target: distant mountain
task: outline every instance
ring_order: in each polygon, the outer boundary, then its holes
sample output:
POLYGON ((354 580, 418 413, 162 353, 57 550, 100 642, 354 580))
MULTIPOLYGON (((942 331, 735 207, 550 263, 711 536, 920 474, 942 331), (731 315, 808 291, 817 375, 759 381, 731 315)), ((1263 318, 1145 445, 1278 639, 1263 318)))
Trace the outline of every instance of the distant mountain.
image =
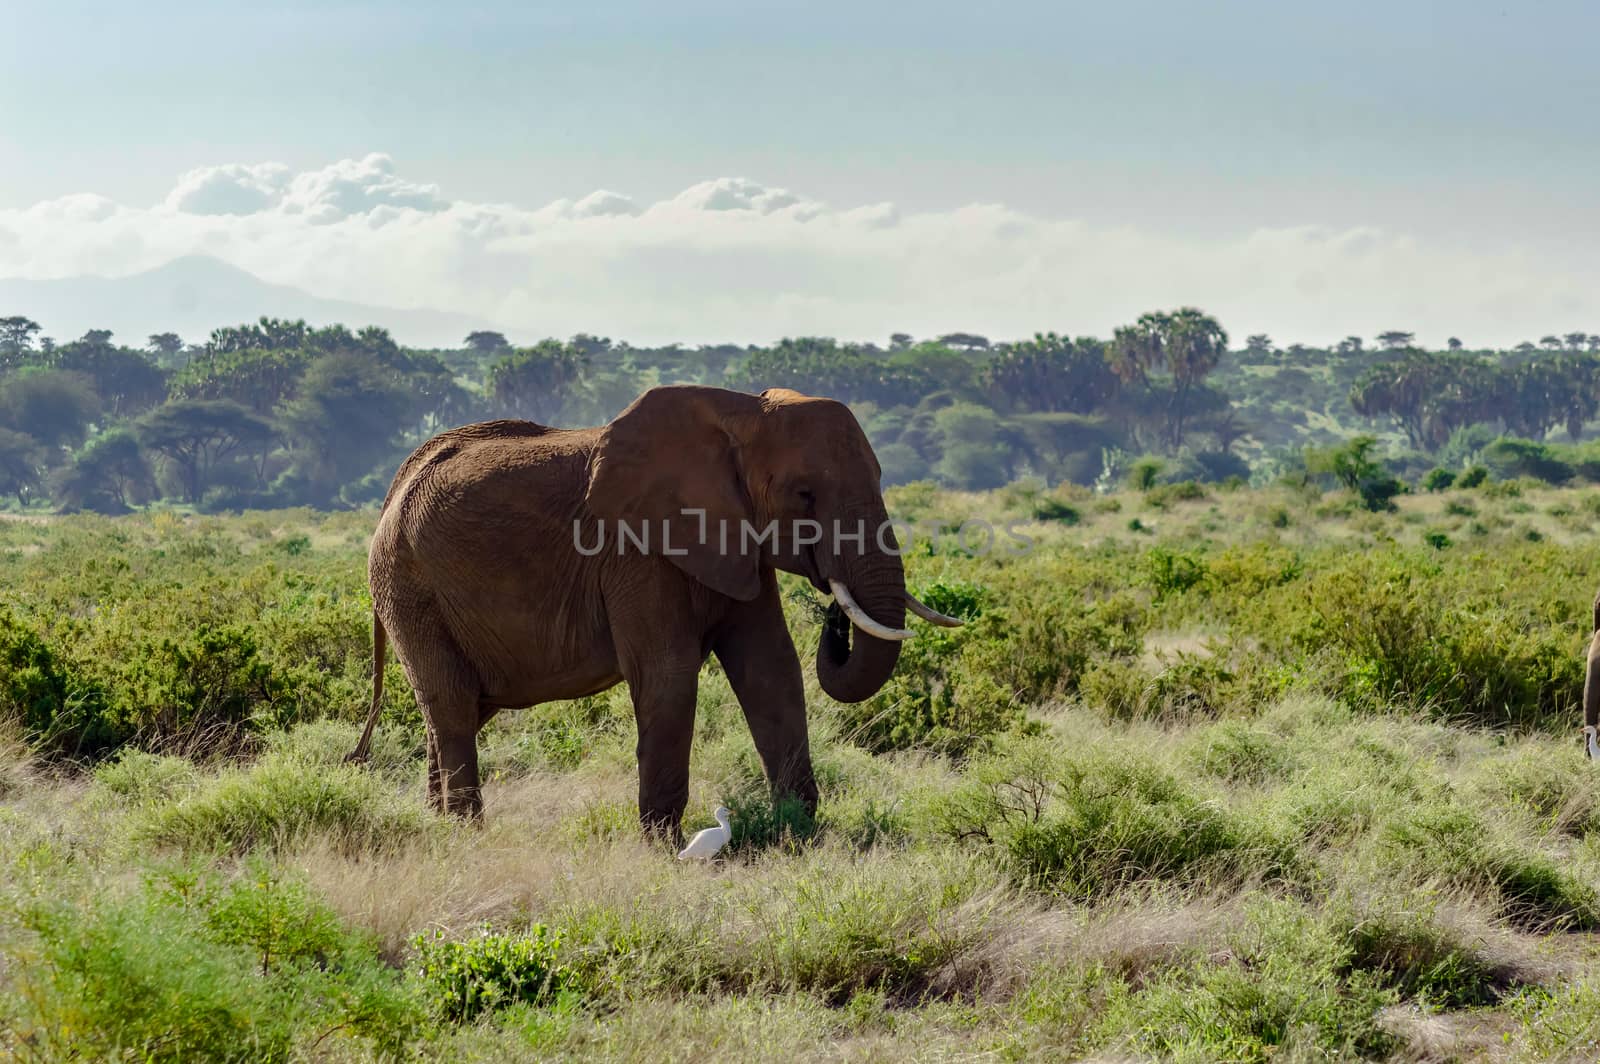
POLYGON ((341 323, 355 330, 371 324, 388 328, 400 343, 426 347, 455 347, 472 330, 496 327, 467 315, 424 308, 381 307, 318 297, 294 287, 270 284, 243 270, 209 256, 185 256, 145 272, 115 278, 84 276, 47 280, 0 278, 0 317, 22 314, 40 323, 45 334, 66 342, 93 328, 112 329, 116 340, 137 347, 152 333, 174 331, 191 343, 203 341, 214 328, 251 322, 263 316, 304 320, 314 325, 341 323))

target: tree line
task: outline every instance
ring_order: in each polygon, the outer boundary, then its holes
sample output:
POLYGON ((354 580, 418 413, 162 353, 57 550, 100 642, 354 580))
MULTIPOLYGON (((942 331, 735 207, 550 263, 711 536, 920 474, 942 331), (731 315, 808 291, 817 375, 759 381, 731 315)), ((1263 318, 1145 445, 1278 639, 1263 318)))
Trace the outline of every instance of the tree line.
POLYGON ((474 331, 457 348, 429 350, 401 347, 383 328, 322 327, 270 318, 215 330, 199 345, 159 332, 137 347, 120 344, 104 329, 58 344, 25 315, 0 318, 0 493, 16 506, 116 513, 161 500, 208 509, 359 506, 381 499, 396 463, 408 449, 443 427, 493 417, 518 417, 555 425, 601 424, 655 383, 704 383, 755 391, 778 385, 849 402, 873 441, 889 484, 929 478, 961 488, 988 489, 1025 475, 1086 483, 1116 475, 1146 453, 1163 455, 1171 476, 1200 479, 1247 477, 1307 445, 1387 426, 1415 450, 1438 450, 1463 426, 1492 424, 1497 431, 1539 440, 1558 427, 1576 440, 1600 404, 1600 336, 1566 333, 1505 351, 1419 350, 1411 333, 1389 329, 1370 348, 1357 336, 1320 348, 1278 345, 1259 334, 1234 351, 1218 320, 1194 307, 1146 314, 1105 338, 1047 333, 1001 343, 960 331, 924 340, 896 333, 883 345, 814 337, 786 338, 774 344, 637 347, 589 333, 517 347, 498 331, 474 331))

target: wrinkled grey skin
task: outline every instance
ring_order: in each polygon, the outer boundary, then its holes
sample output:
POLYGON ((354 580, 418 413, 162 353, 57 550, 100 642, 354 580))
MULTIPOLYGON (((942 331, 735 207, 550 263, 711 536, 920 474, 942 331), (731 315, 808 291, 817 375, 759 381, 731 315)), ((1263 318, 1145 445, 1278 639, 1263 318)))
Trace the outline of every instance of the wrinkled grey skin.
MULTIPOLYGON (((744 711, 774 795, 795 795, 814 811, 818 794, 809 751, 801 666, 784 621, 775 569, 800 574, 823 591, 840 579, 873 621, 900 630, 905 620, 905 578, 894 542, 811 546, 790 535, 744 552, 699 544, 685 508, 719 519, 790 528, 796 517, 877 527, 887 521, 875 455, 854 417, 843 404, 774 389, 757 396, 705 387, 653 388, 605 427, 564 431, 517 421, 490 422, 445 432, 424 444, 401 466, 386 497, 368 558, 375 631, 375 693, 367 730, 351 759, 363 759, 379 707, 385 638, 392 640, 427 722, 430 797, 440 809, 474 817, 482 814, 475 736, 498 710, 590 695, 624 681, 630 687, 638 727, 639 811, 645 829, 676 837, 687 797, 698 670, 715 653, 744 711), (681 557, 605 550, 587 558, 574 545, 575 521, 583 544, 594 543, 599 521, 670 523, 673 543, 688 545, 681 557)), ((852 703, 870 697, 888 680, 899 654, 899 642, 866 635, 833 607, 815 662, 821 686, 834 698, 852 703)))

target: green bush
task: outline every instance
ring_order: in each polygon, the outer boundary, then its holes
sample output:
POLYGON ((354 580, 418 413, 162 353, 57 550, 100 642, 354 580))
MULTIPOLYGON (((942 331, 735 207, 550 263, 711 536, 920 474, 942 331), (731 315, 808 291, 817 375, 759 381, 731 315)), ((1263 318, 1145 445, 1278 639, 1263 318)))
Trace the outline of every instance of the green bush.
POLYGON ((1456 483, 1457 488, 1472 489, 1479 487, 1485 483, 1489 476, 1489 472, 1483 465, 1474 465, 1466 470, 1459 478, 1456 483))
POLYGON ((1453 471, 1438 467, 1434 467, 1426 474, 1422 482, 1422 487, 1431 494, 1447 490, 1456 482, 1456 475, 1453 471))
POLYGON ((1484 448, 1480 455, 1481 462, 1494 476, 1504 481, 1520 477, 1530 477, 1549 483, 1562 483, 1572 478, 1574 471, 1570 465, 1557 457, 1547 445, 1529 440, 1503 437, 1494 441, 1484 448))
POLYGON ((1156 509, 1165 509, 1174 502, 1199 501, 1207 498, 1204 488, 1192 479, 1168 484, 1156 485, 1145 492, 1145 502, 1156 509))
POLYGON ((1078 524, 1081 519, 1080 511, 1067 503, 1052 498, 1045 498, 1035 501, 1032 512, 1035 520, 1055 522, 1070 526, 1078 524))
POLYGON ((1158 974, 1139 992, 1117 1001, 1102 1022, 1103 1030, 1133 1030, 1135 1045, 1162 1059, 1221 1061, 1261 1064, 1283 1059, 1387 1059, 1397 1041, 1379 1026, 1379 1011, 1397 996, 1370 973, 1346 965, 1346 948, 1315 916, 1289 903, 1258 904, 1249 923, 1233 934, 1221 953, 1158 974))
POLYGON ((1167 464, 1164 459, 1154 456, 1145 456, 1138 459, 1130 466, 1127 481, 1129 487, 1142 492, 1156 487, 1167 464))
POLYGON ((1391 849, 1450 882, 1468 886, 1491 886, 1499 894, 1505 915, 1517 925, 1541 930, 1555 926, 1587 931, 1600 927, 1600 894, 1537 852, 1505 844, 1493 835, 1479 817, 1467 810, 1440 804, 1420 806, 1408 816, 1388 825, 1384 837, 1391 849))
POLYGON ((1201 584, 1207 577, 1206 563, 1197 555, 1189 552, 1175 552, 1159 546, 1146 552, 1145 563, 1149 583, 1159 599, 1167 595, 1184 592, 1201 584))
POLYGON ((1240 722, 1231 721, 1221 723, 1197 736, 1190 752, 1190 760, 1201 772, 1234 783, 1258 784, 1271 779, 1285 779, 1299 767, 1299 759, 1284 738, 1261 727, 1240 722))
POLYGON ((260 729, 264 724, 282 726, 292 722, 285 685, 259 656, 256 637, 249 628, 229 625, 214 628, 207 626, 181 639, 169 638, 148 647, 127 663, 119 676, 115 713, 150 743, 218 751, 228 750, 243 733, 260 729))
POLYGON ((1002 614, 985 612, 986 591, 972 584, 939 582, 926 587, 917 595, 932 608, 968 620, 963 628, 928 627, 904 644, 894 676, 875 696, 859 704, 841 707, 840 718, 847 739, 876 752, 921 747, 959 755, 983 745, 994 735, 1020 724, 1023 711, 1013 691, 1002 682, 1007 659, 1006 624, 1002 614))
POLYGON ((114 758, 101 763, 92 771, 95 791, 125 804, 137 805, 168 800, 192 788, 198 780, 198 773, 193 762, 181 757, 154 754, 126 747, 114 758))
POLYGON ((1294 850, 1263 825, 1241 817, 1185 788, 1176 778, 1131 757, 1109 755, 1057 758, 1053 752, 1035 745, 985 763, 974 772, 974 781, 953 794, 941 808, 941 822, 948 835, 992 848, 1018 882, 1030 888, 1086 901, 1150 879, 1217 885, 1253 876, 1282 877, 1298 863, 1294 850))
POLYGON ((1355 559, 1343 567, 1314 576, 1306 590, 1307 612, 1296 620, 1293 636, 1311 658, 1332 659, 1328 680, 1334 692, 1365 708, 1382 711, 1400 703, 1454 719, 1501 727, 1565 726, 1573 717, 1582 683, 1582 665, 1571 644, 1570 634, 1548 624, 1537 624, 1496 602, 1457 601, 1437 572, 1421 565, 1409 569, 1390 561, 1355 559))
POLYGON ((467 940, 447 940, 441 932, 418 936, 412 941, 416 954, 416 970, 431 1010, 447 1022, 461 1023, 515 1004, 550 1005, 574 998, 579 992, 572 972, 557 961, 561 937, 541 924, 533 924, 526 933, 514 935, 494 934, 486 924, 467 940))
POLYGON ((402 1060, 421 1033, 422 1013, 402 977, 381 962, 371 942, 346 930, 299 882, 283 877, 263 862, 254 862, 243 878, 227 883, 210 873, 170 869, 154 874, 132 898, 102 897, 88 904, 32 903, 22 909, 22 923, 36 938, 28 964, 18 972, 14 1031, 47 1059, 100 1059, 258 1061, 301 1059, 338 1050, 338 1042, 355 1038, 376 1059, 402 1060))
POLYGON ((1451 1010, 1494 1004, 1504 991, 1518 982, 1516 973, 1486 958, 1481 946, 1439 924, 1428 912, 1409 907, 1366 911, 1349 920, 1346 936, 1350 952, 1344 970, 1371 972, 1406 998, 1416 998, 1424 1008, 1451 1010))
POLYGON ((191 850, 245 853, 262 846, 284 846, 300 842, 312 834, 325 834, 342 847, 353 850, 382 850, 426 832, 430 820, 419 804, 401 800, 384 780, 355 766, 316 767, 280 754, 271 754, 250 768, 223 770, 182 800, 144 810, 134 824, 136 841, 191 850))
POLYGON ((128 735, 107 716, 103 691, 77 674, 37 632, 7 611, 0 611, 0 721, 15 728, 40 752, 90 757, 123 742, 128 735))
POLYGON ((37 953, 21 972, 23 1013, 19 1026, 21 1035, 53 1058, 115 1059, 133 1053, 134 1059, 158 1061, 210 1060, 243 1062, 288 1059, 292 1033, 282 986, 256 979, 252 958, 243 950, 219 949, 197 934, 183 914, 149 904, 113 904, 86 910, 62 905, 37 906, 24 914, 25 925, 38 937, 37 953))

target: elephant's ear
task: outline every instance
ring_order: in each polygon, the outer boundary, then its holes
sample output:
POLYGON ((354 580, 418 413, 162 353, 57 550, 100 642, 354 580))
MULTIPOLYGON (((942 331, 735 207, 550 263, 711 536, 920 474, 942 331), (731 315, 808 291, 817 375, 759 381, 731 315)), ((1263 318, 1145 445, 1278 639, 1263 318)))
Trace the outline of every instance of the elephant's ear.
POLYGON ((694 385, 651 388, 603 429, 591 463, 585 503, 590 513, 603 521, 606 549, 616 550, 621 524, 633 534, 623 549, 633 552, 640 537, 648 535, 647 553, 663 557, 706 586, 740 601, 754 600, 760 588, 760 549, 744 531, 755 520, 738 446, 738 429, 760 415, 760 399, 750 395, 694 385))

